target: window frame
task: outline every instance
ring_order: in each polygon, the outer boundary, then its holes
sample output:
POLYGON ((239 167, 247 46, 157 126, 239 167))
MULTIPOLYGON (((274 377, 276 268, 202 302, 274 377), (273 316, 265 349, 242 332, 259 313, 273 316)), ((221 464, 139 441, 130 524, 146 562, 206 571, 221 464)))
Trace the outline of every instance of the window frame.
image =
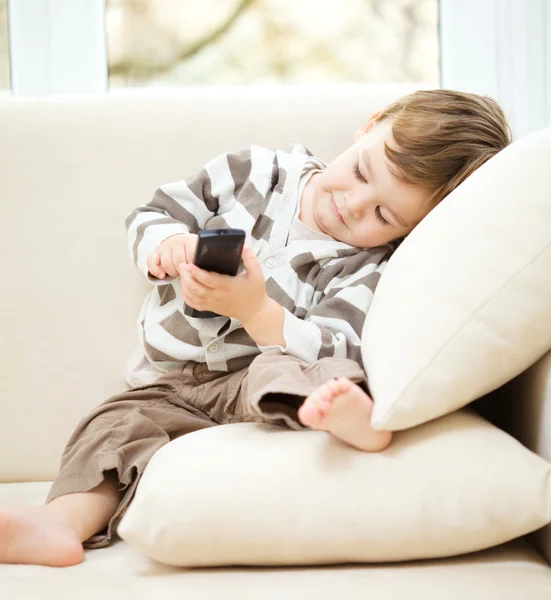
POLYGON ((83 94, 107 92, 107 59, 105 22, 105 0, 8 0, 8 17, 10 56, 10 75, 13 96, 35 96, 71 93, 83 94))
POLYGON ((440 0, 441 87, 490 95, 499 101, 506 111, 515 137, 521 137, 531 132, 551 125, 551 0, 445 0, 440 0))

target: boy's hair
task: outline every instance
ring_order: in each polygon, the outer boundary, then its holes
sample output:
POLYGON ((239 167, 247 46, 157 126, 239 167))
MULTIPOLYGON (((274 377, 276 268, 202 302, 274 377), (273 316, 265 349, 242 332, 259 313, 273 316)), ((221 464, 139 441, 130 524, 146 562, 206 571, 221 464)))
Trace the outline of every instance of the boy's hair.
POLYGON ((385 146, 385 153, 390 162, 389 168, 394 176, 401 181, 410 184, 421 184, 431 191, 431 202, 438 203, 487 160, 511 143, 512 136, 510 127, 499 104, 490 97, 450 90, 435 89, 418 91, 394 102, 381 111, 376 121, 392 120, 392 132, 396 147, 385 146))

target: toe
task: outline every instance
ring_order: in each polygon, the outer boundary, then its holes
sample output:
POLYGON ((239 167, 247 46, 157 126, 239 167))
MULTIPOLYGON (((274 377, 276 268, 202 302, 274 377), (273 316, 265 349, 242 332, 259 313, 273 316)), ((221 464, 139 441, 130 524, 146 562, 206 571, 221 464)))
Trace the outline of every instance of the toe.
POLYGON ((305 403, 316 405, 320 404, 322 402, 327 400, 327 396, 328 392, 327 391, 326 386, 320 386, 313 392, 309 395, 305 401, 305 403))
POLYGON ((333 392, 330 386, 327 384, 318 388, 318 403, 326 403, 331 401, 333 397, 333 392))
POLYGON ((326 385, 327 388, 330 392, 332 396, 334 396, 342 392, 340 390, 339 380, 336 378, 329 380, 326 385))
POLYGON ((322 400, 317 406, 319 412, 321 417, 325 416, 329 411, 332 405, 332 402, 327 400, 322 400))
POLYGON ((348 378, 342 377, 337 380, 337 382, 340 393, 344 393, 349 392, 353 384, 348 378))
POLYGON ((313 402, 310 402, 308 398, 300 407, 298 410, 298 417, 300 422, 304 425, 310 427, 316 427, 320 423, 322 416, 319 410, 318 405, 313 402))

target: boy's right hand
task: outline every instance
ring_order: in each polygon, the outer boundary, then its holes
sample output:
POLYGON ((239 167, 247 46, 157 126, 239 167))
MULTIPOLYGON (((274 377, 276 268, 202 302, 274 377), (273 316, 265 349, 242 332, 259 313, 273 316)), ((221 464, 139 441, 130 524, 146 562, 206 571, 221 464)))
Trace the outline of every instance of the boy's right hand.
POLYGON ((147 258, 147 266, 150 274, 155 277, 162 279, 167 275, 175 278, 179 276, 179 272, 177 266, 182 263, 192 264, 198 237, 196 234, 174 234, 165 239, 147 258))

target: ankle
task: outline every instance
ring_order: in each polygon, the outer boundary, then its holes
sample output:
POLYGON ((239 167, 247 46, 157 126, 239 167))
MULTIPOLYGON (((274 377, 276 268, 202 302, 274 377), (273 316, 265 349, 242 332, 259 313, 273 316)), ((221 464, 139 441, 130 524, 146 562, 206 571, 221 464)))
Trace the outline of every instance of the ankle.
POLYGON ((79 537, 83 542, 106 527, 115 513, 120 501, 121 493, 118 489, 118 481, 111 477, 106 477, 98 486, 86 492, 77 492, 65 494, 54 499, 46 505, 46 509, 52 514, 66 523, 79 537))

